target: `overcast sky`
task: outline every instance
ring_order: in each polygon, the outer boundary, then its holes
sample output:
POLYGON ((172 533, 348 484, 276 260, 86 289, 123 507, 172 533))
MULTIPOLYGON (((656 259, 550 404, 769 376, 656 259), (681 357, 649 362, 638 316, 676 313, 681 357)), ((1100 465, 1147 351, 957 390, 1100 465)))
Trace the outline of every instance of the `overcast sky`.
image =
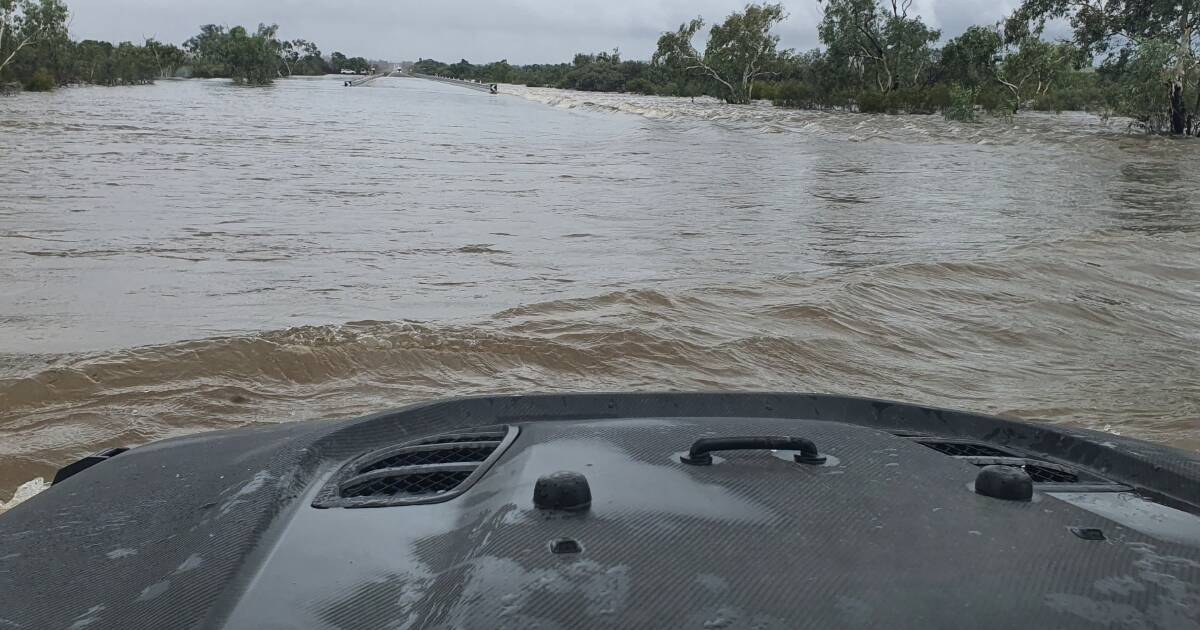
MULTIPOLYGON (((592 52, 619 47, 625 58, 649 58, 659 33, 699 14, 711 23, 744 6, 743 0, 392 0, 67 0, 73 14, 71 27, 74 37, 118 41, 152 38, 180 44, 206 23, 254 26, 261 22, 279 24, 281 37, 310 39, 327 54, 337 49, 351 56, 398 61, 424 57, 452 61, 464 58, 477 63, 507 58, 512 63, 556 62, 569 60, 575 52, 592 52)), ((942 28, 945 36, 954 36, 970 25, 997 22, 1017 4, 1017 0, 915 0, 914 8, 931 26, 942 28)), ((816 26, 821 14, 816 0, 783 0, 791 16, 778 30, 784 47, 807 49, 817 46, 816 26)))

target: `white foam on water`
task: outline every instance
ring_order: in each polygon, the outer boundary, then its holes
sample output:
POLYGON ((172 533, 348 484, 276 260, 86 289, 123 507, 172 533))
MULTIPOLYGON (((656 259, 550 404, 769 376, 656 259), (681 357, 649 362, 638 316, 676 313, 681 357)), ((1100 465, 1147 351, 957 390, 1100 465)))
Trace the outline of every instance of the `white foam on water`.
POLYGON ((707 96, 697 98, 580 91, 506 84, 501 86, 501 92, 557 108, 626 113, 652 119, 695 120, 742 128, 754 133, 800 133, 838 138, 854 142, 945 143, 995 144, 1006 145, 1063 142, 1077 145, 1082 140, 1096 140, 1105 151, 1113 136, 1127 135, 1130 120, 1121 118, 1106 119, 1088 112, 1055 113, 1024 111, 1012 117, 981 116, 976 123, 968 124, 945 120, 938 114, 899 115, 857 114, 842 110, 814 110, 778 108, 763 100, 747 105, 729 105, 718 99, 707 96))
POLYGON ((12 498, 8 502, 0 501, 0 513, 3 513, 49 488, 52 484, 39 477, 26 482, 18 487, 12 498))

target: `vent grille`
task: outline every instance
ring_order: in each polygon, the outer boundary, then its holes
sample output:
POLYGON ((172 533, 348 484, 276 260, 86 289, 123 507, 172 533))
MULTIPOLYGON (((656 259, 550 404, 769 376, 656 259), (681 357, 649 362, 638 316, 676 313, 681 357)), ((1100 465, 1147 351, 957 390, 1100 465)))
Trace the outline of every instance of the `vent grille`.
POLYGON ((383 459, 360 469, 359 474, 387 468, 391 468, 449 463, 460 463, 483 462, 494 452, 500 442, 493 442, 486 446, 479 446, 452 448, 433 450, 414 450, 397 454, 383 459))
POLYGON ((1079 476, 1070 472, 1035 464, 1026 464, 1022 467, 1030 476, 1035 483, 1079 483, 1079 476))
POLYGON ((1011 457, 1015 454, 990 446, 976 443, 921 440, 916 440, 918 443, 948 455, 956 457, 970 457, 974 456, 991 457, 1011 457))
POLYGON ((462 494, 493 465, 517 436, 517 427, 489 428, 432 436, 369 453, 354 460, 340 471, 313 501, 313 507, 378 507, 443 502, 462 494))
MULTIPOLYGON (((1019 467, 1025 470, 1030 476, 1034 483, 1081 483, 1081 474, 1067 466, 1021 457, 963 457, 962 459, 980 467, 992 465, 1001 465, 1019 467)), ((1091 477, 1088 481, 1104 481, 1095 477, 1091 477)))
POLYGON ((347 486, 340 491, 344 498, 405 495, 410 496, 434 495, 451 491, 464 482, 471 475, 470 471, 431 472, 384 477, 347 486))
POLYGON ((441 436, 435 436, 416 441, 410 444, 411 446, 437 444, 456 444, 467 443, 477 441, 501 441, 505 437, 506 433, 485 432, 487 433, 471 433, 441 436))
POLYGON ((1035 484, 1079 484, 1116 485, 1109 481, 1064 465, 1022 456, 1006 450, 986 444, 963 440, 939 439, 926 436, 903 435, 917 443, 945 454, 978 466, 1000 465, 1020 467, 1028 473, 1035 484))

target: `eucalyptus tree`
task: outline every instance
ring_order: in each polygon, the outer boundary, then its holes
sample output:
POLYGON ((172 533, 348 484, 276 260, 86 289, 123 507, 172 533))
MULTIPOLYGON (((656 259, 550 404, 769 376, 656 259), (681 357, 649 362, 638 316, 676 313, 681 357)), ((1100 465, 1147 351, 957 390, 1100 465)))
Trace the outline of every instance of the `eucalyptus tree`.
POLYGON ((0 0, 0 76, 27 48, 52 39, 60 39, 66 41, 68 10, 60 0, 0 0))
POLYGON ((1057 19, 1069 20, 1077 44, 1121 68, 1122 82, 1126 88, 1136 86, 1136 91, 1151 87, 1151 98, 1125 99, 1122 103, 1126 112, 1154 125, 1153 120, 1161 119, 1163 128, 1178 135, 1189 131, 1188 117, 1200 114, 1200 55, 1200 0, 1024 0, 1007 22, 1006 30, 1010 40, 1040 34, 1047 21, 1057 19), (1188 111, 1189 92, 1194 92, 1195 106, 1188 111))
POLYGON ((775 74, 780 56, 778 49, 779 37, 772 33, 772 29, 787 17, 780 4, 747 4, 743 11, 730 14, 723 23, 715 25, 710 29, 703 54, 692 43, 706 23, 699 17, 681 25, 676 31, 663 33, 659 39, 653 62, 684 74, 697 74, 716 83, 724 99, 730 103, 745 104, 752 100, 755 80, 775 74))
POLYGON ((827 55, 845 71, 873 85, 881 92, 920 86, 933 65, 934 55, 933 46, 942 35, 939 30, 929 28, 919 16, 908 14, 913 0, 817 0, 823 6, 824 14, 817 31, 821 41, 827 48, 827 55))

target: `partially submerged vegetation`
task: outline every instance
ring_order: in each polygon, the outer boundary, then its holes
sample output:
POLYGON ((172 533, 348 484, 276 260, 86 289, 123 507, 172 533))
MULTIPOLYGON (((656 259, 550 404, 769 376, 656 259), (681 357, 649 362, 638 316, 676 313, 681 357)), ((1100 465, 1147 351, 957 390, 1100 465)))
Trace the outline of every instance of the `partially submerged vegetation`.
MULTIPOLYGON (((818 31, 823 47, 802 53, 780 48, 774 28, 787 17, 780 4, 750 4, 708 28, 700 16, 662 34, 650 61, 625 60, 618 51, 576 55, 571 63, 513 65, 504 60, 482 65, 419 60, 414 71, 463 79, 595 91, 684 96, 710 95, 736 105, 766 99, 781 107, 884 113, 942 113, 953 120, 973 121, 977 109, 1006 114, 1028 109, 1052 111, 1083 110, 1128 116, 1148 131, 1200 136, 1200 0, 1025 0, 1003 24, 973 26, 947 40, 910 11, 912 0, 817 0, 824 13, 818 31), (1071 41, 1047 41, 1044 28, 1048 20, 1065 20, 1074 29, 1071 41)), ((256 30, 207 24, 181 47, 150 39, 141 44, 70 40, 66 27, 68 12, 61 0, 0 0, 0 86, 16 83, 34 91, 74 82, 131 86, 170 76, 226 77, 243 84, 266 84, 280 76, 369 71, 370 63, 335 52, 327 60, 316 45, 303 39, 280 40, 276 25, 259 25, 256 30)))
POLYGON ((818 30, 823 48, 800 53, 779 49, 773 30, 787 15, 779 4, 750 4, 709 29, 702 49, 696 46, 706 23, 699 17, 662 34, 651 61, 624 60, 618 52, 576 55, 572 63, 517 66, 504 61, 480 65, 420 60, 417 71, 482 81, 583 90, 683 96, 709 95, 735 104, 763 98, 783 107, 886 113, 942 113, 955 120, 974 120, 976 108, 1005 115, 1027 109, 1050 111, 1081 110, 1129 116, 1148 131, 1200 135, 1200 0, 1027 0, 1002 24, 974 26, 938 47, 945 34, 929 27, 911 10, 911 0, 818 0, 824 12, 818 30), (1071 41, 1047 41, 1044 24, 1053 19, 1067 19, 1075 34, 1071 41))
POLYGON ((67 28, 69 12, 61 0, 0 0, 0 85, 15 84, 29 90, 49 90, 60 84, 83 83, 102 85, 137 85, 180 75, 199 77, 225 77, 239 83, 258 85, 271 83, 276 78, 293 75, 317 75, 348 70, 365 73, 371 65, 364 59, 335 52, 326 61, 317 45, 302 39, 280 40, 276 25, 260 25, 253 31, 241 26, 206 25, 181 47, 149 39, 139 44, 124 42, 117 44, 92 40, 72 41, 67 28))

